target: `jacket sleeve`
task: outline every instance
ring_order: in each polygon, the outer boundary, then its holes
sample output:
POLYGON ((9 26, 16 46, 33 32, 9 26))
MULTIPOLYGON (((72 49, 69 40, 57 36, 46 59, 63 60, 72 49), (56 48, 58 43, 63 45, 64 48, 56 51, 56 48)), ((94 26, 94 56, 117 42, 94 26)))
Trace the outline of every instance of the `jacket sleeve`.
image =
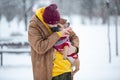
POLYGON ((41 32, 39 28, 38 30, 38 27, 35 22, 31 22, 29 26, 28 34, 28 38, 30 45, 36 52, 40 54, 45 54, 48 50, 49 52, 49 49, 53 48, 53 46, 58 40, 60 38, 58 34, 56 33, 51 34, 51 35, 46 38, 43 38, 42 33, 43 35, 42 29, 41 32))
POLYGON ((77 54, 79 51, 79 37, 73 32, 72 31, 70 38, 70 40, 73 46, 75 46, 77 50, 76 51, 77 54))

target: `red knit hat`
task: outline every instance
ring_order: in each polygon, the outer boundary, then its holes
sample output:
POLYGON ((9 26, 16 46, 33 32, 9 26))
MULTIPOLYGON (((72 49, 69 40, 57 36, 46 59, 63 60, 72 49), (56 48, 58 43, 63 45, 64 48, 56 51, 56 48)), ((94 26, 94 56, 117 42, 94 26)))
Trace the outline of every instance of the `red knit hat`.
POLYGON ((44 11, 43 15, 43 19, 46 23, 51 24, 57 24, 60 20, 60 15, 57 9, 57 5, 56 4, 52 4, 48 6, 47 6, 44 11))

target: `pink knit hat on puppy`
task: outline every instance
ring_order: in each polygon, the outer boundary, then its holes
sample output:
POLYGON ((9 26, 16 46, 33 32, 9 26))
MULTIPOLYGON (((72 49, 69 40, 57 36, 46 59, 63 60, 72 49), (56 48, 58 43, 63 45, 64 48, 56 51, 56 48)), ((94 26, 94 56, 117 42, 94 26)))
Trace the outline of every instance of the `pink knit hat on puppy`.
POLYGON ((57 9, 57 5, 56 4, 52 4, 48 6, 47 6, 44 11, 43 16, 43 20, 48 24, 53 24, 51 25, 56 24, 60 21, 60 15, 57 9))

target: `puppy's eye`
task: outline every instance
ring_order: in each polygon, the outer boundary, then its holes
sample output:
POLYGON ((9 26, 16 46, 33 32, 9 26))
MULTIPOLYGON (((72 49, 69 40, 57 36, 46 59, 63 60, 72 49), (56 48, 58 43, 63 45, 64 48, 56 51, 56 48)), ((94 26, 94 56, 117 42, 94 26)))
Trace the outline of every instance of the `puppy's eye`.
POLYGON ((59 25, 56 26, 59 28, 61 28, 61 26, 59 25))

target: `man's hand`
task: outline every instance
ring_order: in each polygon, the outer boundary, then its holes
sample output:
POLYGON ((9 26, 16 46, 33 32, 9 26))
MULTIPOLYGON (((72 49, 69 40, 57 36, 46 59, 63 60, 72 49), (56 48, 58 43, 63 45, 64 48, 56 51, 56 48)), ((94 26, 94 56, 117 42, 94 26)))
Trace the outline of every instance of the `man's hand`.
POLYGON ((69 33, 73 31, 72 30, 69 26, 68 28, 66 28, 59 32, 63 35, 61 36, 67 35, 71 34, 69 33))

